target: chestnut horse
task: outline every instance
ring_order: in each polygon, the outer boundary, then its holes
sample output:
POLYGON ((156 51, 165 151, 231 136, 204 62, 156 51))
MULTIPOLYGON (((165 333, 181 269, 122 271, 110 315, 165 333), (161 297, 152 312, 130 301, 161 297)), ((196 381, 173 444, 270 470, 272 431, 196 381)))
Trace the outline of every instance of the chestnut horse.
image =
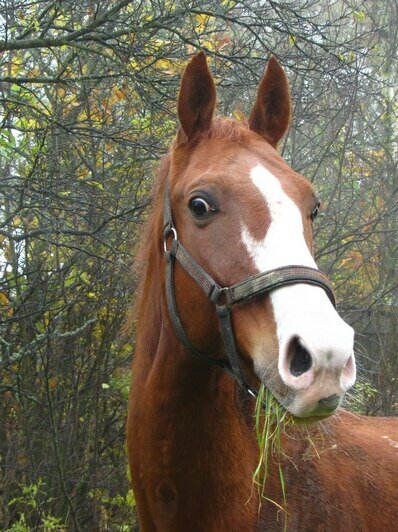
POLYGON ((276 148, 290 123, 290 99, 287 78, 275 58, 270 60, 259 87, 258 94, 247 124, 214 116, 216 89, 202 52, 190 60, 183 77, 177 105, 180 128, 168 156, 163 161, 155 191, 152 212, 141 245, 141 291, 137 305, 138 325, 127 429, 128 453, 141 530, 168 532, 237 532, 255 530, 327 531, 392 531, 398 528, 398 419, 366 418, 341 411, 327 419, 337 408, 345 392, 356 381, 352 329, 335 312, 333 292, 326 278, 319 273, 313 258, 312 224, 320 205, 311 185, 284 162, 276 148), (262 381, 294 419, 312 423, 306 436, 299 424, 283 436, 282 468, 286 501, 283 496, 276 460, 270 460, 265 495, 261 502, 253 483, 253 474, 258 462, 259 452, 253 427, 254 397, 262 381))

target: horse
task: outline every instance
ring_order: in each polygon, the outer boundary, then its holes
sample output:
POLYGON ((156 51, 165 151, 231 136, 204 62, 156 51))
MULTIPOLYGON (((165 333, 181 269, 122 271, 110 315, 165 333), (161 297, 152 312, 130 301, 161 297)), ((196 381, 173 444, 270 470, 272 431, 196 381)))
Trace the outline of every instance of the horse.
POLYGON ((398 521, 398 419, 364 417, 338 409, 344 394, 354 384, 356 371, 353 347, 354 330, 336 312, 333 290, 328 279, 319 272, 313 257, 313 222, 320 204, 311 184, 282 159, 277 147, 289 128, 291 111, 289 84, 285 72, 275 57, 269 60, 247 122, 215 116, 216 88, 203 52, 191 58, 183 74, 177 106, 180 127, 169 151, 161 164, 153 194, 152 210, 140 243, 139 294, 135 310, 137 330, 127 425, 127 446, 133 488, 142 532, 307 531, 395 531, 398 521), (253 488, 253 475, 259 455, 253 420, 255 398, 262 383, 295 423, 282 434, 280 459, 270 459, 263 495, 253 488))

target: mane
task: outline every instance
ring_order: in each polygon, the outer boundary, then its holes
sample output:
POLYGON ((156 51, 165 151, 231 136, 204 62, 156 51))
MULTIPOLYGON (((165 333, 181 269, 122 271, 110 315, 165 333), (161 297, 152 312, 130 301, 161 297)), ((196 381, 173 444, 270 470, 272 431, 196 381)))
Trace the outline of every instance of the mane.
POLYGON ((212 121, 211 128, 206 133, 201 136, 201 140, 212 139, 218 139, 239 142, 245 138, 248 130, 248 125, 243 116, 239 115, 239 121, 233 118, 215 117, 212 121))
MULTIPOLYGON (((143 316, 148 305, 148 294, 151 289, 159 292, 157 300, 160 301, 160 291, 161 283, 157 282, 155 287, 152 279, 151 270, 156 267, 156 260, 160 259, 159 250, 159 240, 156 236, 161 226, 163 199, 163 193, 166 179, 170 169, 171 154, 176 145, 175 139, 168 153, 161 161, 151 192, 150 211, 143 230, 136 247, 137 251, 133 264, 133 277, 137 284, 135 301, 127 313, 126 320, 122 330, 122 337, 128 337, 132 335, 138 318, 143 316)), ((196 142, 202 142, 209 139, 218 139, 237 142, 241 142, 246 136, 248 129, 247 122, 240 117, 239 121, 232 118, 217 117, 212 120, 211 128, 200 137, 196 142)))
MULTIPOLYGON (((158 240, 155 236, 161 227, 161 223, 163 199, 163 193, 170 166, 170 151, 162 160, 152 187, 150 201, 149 214, 140 237, 137 242, 136 247, 137 252, 132 267, 132 273, 137 286, 135 294, 135 301, 128 310, 125 323, 122 330, 122 337, 129 337, 133 334, 137 320, 143 313, 145 308, 146 296, 150 288, 151 280, 150 270, 154 268, 156 260, 160 258, 158 247, 158 240)), ((161 284, 157 283, 159 292, 161 284)))

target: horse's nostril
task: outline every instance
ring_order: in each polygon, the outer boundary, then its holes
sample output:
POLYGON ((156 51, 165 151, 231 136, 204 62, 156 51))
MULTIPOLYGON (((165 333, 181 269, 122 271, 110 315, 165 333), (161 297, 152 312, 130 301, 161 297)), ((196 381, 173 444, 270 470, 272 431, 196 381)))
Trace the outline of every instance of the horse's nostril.
POLYGON ((300 342, 299 338, 295 337, 292 341, 289 347, 289 353, 291 357, 290 368, 290 372, 293 376, 298 377, 307 372, 311 368, 312 364, 312 359, 311 355, 307 349, 300 342))

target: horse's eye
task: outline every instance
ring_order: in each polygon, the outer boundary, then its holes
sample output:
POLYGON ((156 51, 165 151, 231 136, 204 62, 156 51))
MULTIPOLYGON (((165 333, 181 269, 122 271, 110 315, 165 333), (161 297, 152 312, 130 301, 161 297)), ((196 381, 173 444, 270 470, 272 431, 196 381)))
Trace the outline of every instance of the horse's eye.
POLYGON ((320 203, 318 201, 318 203, 312 212, 310 218, 311 216, 311 220, 314 221, 317 216, 319 212, 320 207, 320 203))
POLYGON ((198 218, 203 218, 206 214, 215 210, 215 209, 210 206, 203 198, 199 197, 195 197, 191 199, 189 203, 189 207, 194 216, 198 218))

